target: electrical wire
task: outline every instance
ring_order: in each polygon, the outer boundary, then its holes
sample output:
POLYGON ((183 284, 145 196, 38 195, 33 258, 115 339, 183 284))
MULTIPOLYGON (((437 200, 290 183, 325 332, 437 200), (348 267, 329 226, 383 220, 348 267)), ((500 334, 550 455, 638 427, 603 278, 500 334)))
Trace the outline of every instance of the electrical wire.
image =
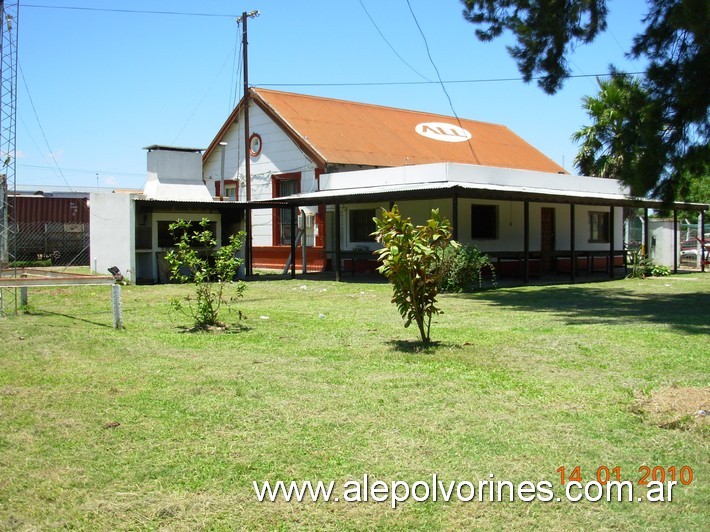
POLYGON ((183 16, 215 17, 220 18, 235 18, 239 15, 187 12, 165 11, 141 10, 106 8, 89 7, 69 6, 56 6, 33 4, 23 4, 22 8, 56 9, 54 10, 77 10, 82 11, 105 12, 132 14, 172 15, 183 16))
MULTIPOLYGON (((451 110, 458 123, 459 127, 462 127, 460 119, 454 108, 452 100, 441 77, 439 70, 434 61, 431 54, 427 39, 410 4, 410 0, 406 0, 407 5, 417 27, 423 39, 429 60, 435 71, 441 87, 448 101, 451 110)), ((481 164, 475 152, 470 137, 467 142, 474 160, 477 164, 481 164)))
POLYGON ((383 40, 397 57, 400 61, 416 74, 423 79, 430 82, 433 81, 423 75, 419 72, 406 61, 397 51, 384 35, 366 8, 362 0, 358 0, 363 10, 383 40))
POLYGON ((233 60, 233 65, 230 92, 229 107, 227 112, 228 116, 236 106, 241 93, 239 88, 237 86, 237 80, 242 71, 243 54, 242 49, 243 44, 240 38, 239 24, 236 25, 235 40, 235 44, 234 48, 235 52, 235 56, 233 60))
MULTIPOLYGON (((63 168, 63 170, 67 172, 78 173, 88 173, 93 174, 97 173, 130 176, 144 176, 144 173, 126 172, 121 172, 109 170, 89 170, 85 169, 63 168)), ((45 166, 26 164, 18 164, 19 167, 27 168, 40 169, 55 170, 56 172, 56 167, 50 166, 45 166)))
POLYGON ((69 189, 73 192, 72 188, 65 177, 53 151, 50 146, 43 127, 40 120, 25 77, 21 67, 18 63, 18 68, 20 72, 23 83, 36 120, 45 143, 51 157, 61 178, 69 189))
POLYGON ((203 103, 221 75, 227 64, 233 52, 230 51, 221 66, 217 74, 206 90, 196 106, 174 139, 173 138, 172 144, 175 144, 187 126, 193 118, 203 103))
MULTIPOLYGON (((513 77, 509 78, 488 78, 461 80, 427 81, 387 82, 353 82, 331 83, 258 83, 253 85, 257 87, 343 87, 368 86, 398 86, 417 85, 444 84, 450 85, 455 84, 491 83, 498 82, 516 82, 523 81, 523 77, 513 77)), ((568 79, 590 78, 597 77, 609 77, 613 74, 608 73, 567 75, 568 79)), ((645 75, 645 72, 639 71, 634 72, 627 72, 626 75, 645 75)), ((537 76, 530 79, 535 80, 542 79, 544 76, 537 76)))

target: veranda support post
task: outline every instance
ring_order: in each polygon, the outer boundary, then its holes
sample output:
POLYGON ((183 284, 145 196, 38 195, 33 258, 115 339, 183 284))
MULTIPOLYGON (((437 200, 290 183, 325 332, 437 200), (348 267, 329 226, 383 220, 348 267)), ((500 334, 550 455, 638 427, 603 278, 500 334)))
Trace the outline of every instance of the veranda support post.
POLYGON ((570 281, 574 282, 576 275, 576 262, 575 239, 575 205, 570 203, 570 281))
POLYGON ((699 236, 701 247, 700 254, 701 272, 705 272, 706 245, 704 233, 705 229, 705 211, 701 209, 699 217, 700 227, 699 236))
POLYGON ((291 213, 290 235, 291 249, 291 255, 292 259, 291 266, 291 279, 295 278, 296 274, 295 270, 296 254, 296 219, 296 209, 295 205, 290 207, 291 213))
POLYGON ((650 248, 650 239, 649 216, 649 210, 646 206, 644 209, 644 255, 646 259, 651 259, 650 248))
POLYGON ((675 207, 673 210, 673 251, 674 255, 673 262, 673 272, 676 273, 678 272, 678 212, 675 207))
POLYGON ((340 208, 340 204, 335 204, 335 210, 334 214, 335 222, 335 231, 334 238, 335 243, 334 256, 334 265, 336 281, 341 281, 341 231, 340 208))
POLYGON ((609 213, 609 246, 610 244, 609 253, 609 278, 614 280, 614 262, 615 232, 615 209, 613 205, 611 205, 609 213))
POLYGON ((529 222, 529 201, 525 200, 524 203, 524 244, 523 267, 523 280, 525 284, 529 282, 529 222))

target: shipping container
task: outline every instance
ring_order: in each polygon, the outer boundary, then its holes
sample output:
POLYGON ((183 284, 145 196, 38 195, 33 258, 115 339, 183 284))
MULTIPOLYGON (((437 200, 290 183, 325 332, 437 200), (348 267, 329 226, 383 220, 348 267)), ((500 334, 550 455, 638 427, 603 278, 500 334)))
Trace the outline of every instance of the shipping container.
POLYGON ((89 223, 89 210, 87 198, 74 198, 43 196, 31 196, 19 195, 9 197, 11 219, 18 223, 56 222, 67 223, 89 223))

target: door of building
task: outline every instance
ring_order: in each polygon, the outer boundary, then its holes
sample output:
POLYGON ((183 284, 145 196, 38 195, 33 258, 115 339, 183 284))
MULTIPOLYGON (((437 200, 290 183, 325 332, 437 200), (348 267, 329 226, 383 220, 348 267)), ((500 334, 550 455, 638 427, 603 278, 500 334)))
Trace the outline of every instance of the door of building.
POLYGON ((540 245, 541 257, 541 266, 542 272, 549 272, 553 271, 555 246, 555 208, 541 208, 541 241, 540 245))

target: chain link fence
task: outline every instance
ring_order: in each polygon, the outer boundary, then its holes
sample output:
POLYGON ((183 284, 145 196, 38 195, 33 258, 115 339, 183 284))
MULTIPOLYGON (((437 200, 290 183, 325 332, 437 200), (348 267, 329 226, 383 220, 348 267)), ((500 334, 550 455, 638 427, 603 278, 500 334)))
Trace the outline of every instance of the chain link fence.
POLYGON ((60 267, 73 266, 88 266, 90 262, 89 255, 90 228, 88 223, 36 222, 16 223, 15 230, 11 232, 9 245, 15 260, 10 266, 23 267, 56 266, 60 267))

